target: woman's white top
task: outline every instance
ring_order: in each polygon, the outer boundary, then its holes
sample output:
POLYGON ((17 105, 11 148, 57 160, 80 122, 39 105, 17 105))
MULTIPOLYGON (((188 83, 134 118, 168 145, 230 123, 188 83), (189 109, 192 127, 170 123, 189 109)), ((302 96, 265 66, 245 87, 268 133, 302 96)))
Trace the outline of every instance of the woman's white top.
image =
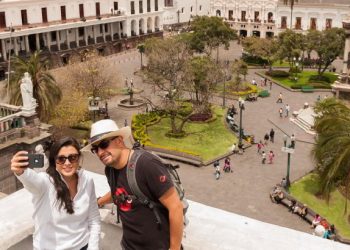
POLYGON ((32 200, 34 207, 34 212, 33 217, 35 224, 35 231, 33 235, 33 248, 39 250, 78 250, 88 244, 88 249, 99 249, 100 225, 100 216, 96 200, 95 189, 93 179, 83 170, 78 170, 78 180, 77 193, 73 200, 74 214, 68 214, 64 207, 59 210, 59 204, 56 198, 57 193, 55 189, 53 179, 45 172, 37 173, 31 169, 27 168, 22 175, 16 176, 22 182, 24 186, 33 196, 32 200))

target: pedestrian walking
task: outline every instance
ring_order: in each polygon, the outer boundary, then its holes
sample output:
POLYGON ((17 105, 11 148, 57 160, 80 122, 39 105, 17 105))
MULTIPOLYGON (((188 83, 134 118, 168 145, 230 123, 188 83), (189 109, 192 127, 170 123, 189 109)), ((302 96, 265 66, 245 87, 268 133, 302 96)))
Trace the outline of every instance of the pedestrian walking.
POLYGON ((285 117, 288 117, 289 115, 290 107, 287 103, 285 107, 285 113, 286 111, 285 117))
POLYGON ((277 103, 283 103, 283 96, 281 92, 280 92, 279 96, 276 102, 277 103))
POLYGON ((287 147, 287 138, 288 138, 286 134, 284 134, 283 137, 284 147, 287 147))
POLYGON ((290 148, 293 148, 294 150, 295 146, 295 141, 296 139, 294 134, 292 134, 290 138, 291 139, 291 143, 290 148))
POLYGON ((283 113, 283 109, 281 107, 279 110, 280 118, 282 118, 283 113))
POLYGON ((265 151, 262 151, 262 164, 265 164, 266 162, 266 155, 265 151))
POLYGON ((321 99, 321 96, 319 95, 318 94, 317 101, 318 103, 321 99))
POLYGON ((269 82, 270 90, 272 90, 272 81, 270 80, 269 82))
POLYGON ((274 143, 274 139, 275 131, 274 132, 273 127, 270 131, 270 140, 273 144, 274 143))
POLYGON ((260 155, 261 150, 264 146, 264 145, 261 140, 260 140, 258 144, 257 145, 257 150, 258 148, 257 153, 259 153, 260 155))
POLYGON ((266 88, 267 84, 267 78, 264 78, 264 85, 266 88))
POLYGON ((273 163, 274 155, 273 151, 271 149, 268 156, 269 158, 269 164, 272 164, 273 163))
POLYGON ((252 85, 257 85, 256 80, 254 78, 252 81, 252 85))
POLYGON ((124 121, 124 127, 127 127, 128 126, 128 122, 126 118, 124 121))
POLYGON ((267 132, 264 137, 264 143, 266 146, 269 140, 269 135, 267 132))

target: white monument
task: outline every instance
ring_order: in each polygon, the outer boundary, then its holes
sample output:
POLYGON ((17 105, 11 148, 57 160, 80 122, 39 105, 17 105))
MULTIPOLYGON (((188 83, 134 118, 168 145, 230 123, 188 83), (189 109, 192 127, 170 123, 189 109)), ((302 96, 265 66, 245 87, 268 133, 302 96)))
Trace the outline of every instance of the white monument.
POLYGON ((31 116, 35 114, 35 109, 37 106, 36 100, 37 99, 33 98, 33 86, 31 78, 28 72, 25 72, 23 77, 21 80, 20 88, 21 90, 22 100, 23 104, 22 108, 22 112, 24 116, 31 116))

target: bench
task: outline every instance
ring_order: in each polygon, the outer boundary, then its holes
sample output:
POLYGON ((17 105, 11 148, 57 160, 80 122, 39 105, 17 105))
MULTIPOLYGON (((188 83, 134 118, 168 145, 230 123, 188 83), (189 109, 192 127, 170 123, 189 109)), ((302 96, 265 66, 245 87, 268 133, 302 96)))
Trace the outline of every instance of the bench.
POLYGON ((301 91, 306 93, 307 92, 312 93, 310 92, 314 92, 314 87, 313 86, 305 85, 307 86, 302 86, 301 89, 301 91))

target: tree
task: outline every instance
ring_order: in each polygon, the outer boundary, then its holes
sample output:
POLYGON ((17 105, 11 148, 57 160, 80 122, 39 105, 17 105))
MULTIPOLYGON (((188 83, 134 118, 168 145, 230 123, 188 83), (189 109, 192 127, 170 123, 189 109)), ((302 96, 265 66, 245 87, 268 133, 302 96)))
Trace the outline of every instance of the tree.
POLYGON ((218 63, 219 50, 219 46, 224 45, 228 50, 229 46, 229 42, 237 38, 236 30, 235 32, 228 24, 224 22, 222 18, 214 16, 196 16, 191 24, 192 35, 190 37, 190 44, 195 51, 200 52, 204 52, 208 54, 206 55, 211 55, 213 49, 217 48, 217 61, 218 63))
POLYGON ((344 49, 345 43, 345 31, 340 28, 334 28, 322 31, 314 49, 317 53, 319 58, 316 62, 318 66, 318 75, 322 75, 326 70, 338 56, 342 54, 344 49))
POLYGON ((268 39, 255 37, 251 37, 247 37, 243 39, 242 44, 243 47, 245 51, 252 55, 260 57, 268 61, 269 69, 271 72, 272 68, 272 64, 277 60, 278 44, 276 40, 277 39, 272 38, 268 39))
POLYGON ((235 60, 233 64, 232 65, 232 72, 234 75, 234 83, 233 87, 235 91, 237 91, 241 89, 242 85, 242 80, 240 76, 241 75, 245 76, 244 77, 248 74, 248 65, 242 60, 235 60))
POLYGON ((69 84, 74 86, 87 95, 85 96, 99 97, 102 99, 107 99, 111 96, 110 91, 114 84, 119 81, 120 83, 121 79, 117 79, 118 76, 115 71, 110 64, 101 57, 97 55, 96 51, 88 51, 84 56, 85 59, 84 62, 80 63, 73 64, 67 67, 67 71, 64 73, 68 78, 63 80, 69 83, 69 84))
POLYGON ((319 40, 321 36, 321 32, 317 30, 309 30, 305 37, 305 48, 309 61, 311 58, 311 53, 314 49, 315 51, 316 46, 319 42, 319 40))
POLYGON ((203 114, 210 114, 211 112, 209 100, 219 78, 222 74, 218 66, 211 58, 207 56, 202 57, 194 57, 190 60, 186 69, 187 78, 189 83, 192 83, 191 87, 195 95, 195 112, 203 114))
POLYGON ((37 51, 32 54, 28 60, 20 57, 15 57, 14 60, 13 66, 15 73, 11 75, 10 84, 10 103, 16 105, 22 105, 22 100, 20 88, 21 80, 25 72, 29 73, 31 77, 33 85, 33 97, 37 100, 38 106, 36 111, 40 120, 44 121, 48 121, 51 114, 55 106, 61 101, 62 95, 60 88, 57 86, 56 81, 52 74, 48 71, 49 65, 49 61, 42 58, 41 51, 37 51))
POLYGON ((304 40, 303 35, 299 33, 295 33, 295 32, 291 30, 287 30, 279 34, 277 42, 278 43, 278 47, 277 58, 281 60, 287 59, 291 68, 295 65, 294 64, 293 58, 299 58, 302 53, 303 49, 304 40))
POLYGON ((139 44, 137 47, 139 54, 140 52, 141 62, 141 69, 143 69, 143 53, 145 53, 145 45, 143 44, 139 44))
MULTIPOLYGON (((340 184, 345 183, 346 189, 346 197, 348 197, 349 186, 350 182, 350 138, 349 134, 350 128, 350 109, 340 101, 333 98, 330 98, 318 103, 315 108, 316 115, 315 119, 315 130, 318 135, 313 151, 313 154, 317 162, 317 169, 320 171, 321 191, 329 201, 329 195, 332 189, 340 184)), ((347 210, 347 202, 345 205, 345 214, 347 210)))
POLYGON ((146 72, 147 79, 155 88, 154 92, 159 94, 161 99, 159 105, 151 103, 157 109, 162 110, 170 118, 171 128, 171 134, 178 135, 184 134, 183 127, 191 115, 190 113, 183 113, 183 104, 181 100, 182 97, 186 88, 188 89, 188 84, 185 72, 188 62, 191 57, 191 53, 190 49, 186 43, 182 41, 180 37, 172 37, 165 39, 153 38, 146 40, 145 47, 145 55, 147 56, 148 62, 146 72))

